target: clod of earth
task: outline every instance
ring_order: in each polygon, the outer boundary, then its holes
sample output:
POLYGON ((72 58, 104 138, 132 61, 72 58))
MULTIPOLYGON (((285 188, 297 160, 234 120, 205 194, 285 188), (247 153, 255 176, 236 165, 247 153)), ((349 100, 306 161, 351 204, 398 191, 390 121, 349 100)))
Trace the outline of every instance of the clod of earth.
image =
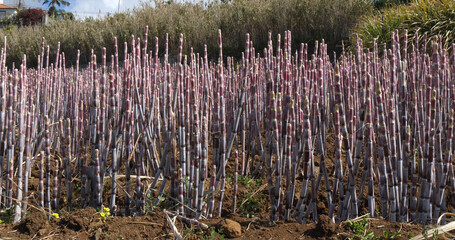
POLYGON ((241 226, 238 222, 228 219, 224 219, 218 224, 218 228, 223 230, 222 231, 222 232, 226 237, 231 238, 236 238, 241 236, 242 234, 242 230, 241 226))
POLYGON ((336 233, 338 225, 334 223, 333 222, 327 215, 320 215, 320 217, 318 220, 318 222, 316 228, 321 230, 321 231, 327 235, 331 235, 335 233, 336 233))

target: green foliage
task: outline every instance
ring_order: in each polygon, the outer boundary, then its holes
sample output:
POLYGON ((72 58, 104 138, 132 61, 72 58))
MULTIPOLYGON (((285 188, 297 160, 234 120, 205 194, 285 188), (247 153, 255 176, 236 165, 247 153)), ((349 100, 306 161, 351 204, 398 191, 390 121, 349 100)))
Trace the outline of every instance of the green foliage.
POLYGON ((158 204, 154 206, 153 203, 155 202, 151 200, 154 198, 154 197, 152 192, 150 192, 147 197, 147 198, 145 206, 145 212, 150 212, 154 210, 159 207, 165 207, 163 206, 164 204, 166 199, 167 198, 162 195, 158 195, 157 200, 158 198, 158 204))
POLYGON ((394 239, 401 236, 401 232, 398 232, 393 234, 386 231, 383 231, 383 237, 386 239, 394 239))
POLYGON ((17 24, 18 24, 18 19, 16 14, 4 13, 7 14, 7 15, 3 17, 0 21, 0 26, 4 27, 3 30, 4 31, 6 32, 11 31, 10 25, 17 24), (6 29, 7 28, 9 29, 6 29))
POLYGON ((225 181, 230 184, 233 185, 234 183, 234 178, 232 174, 228 173, 226 173, 225 181))
POLYGON ((197 227, 195 228, 192 226, 189 227, 184 229, 182 235, 183 239, 200 239, 206 237, 208 237, 207 232, 202 230, 202 229, 197 227))
POLYGON ((266 197, 265 195, 259 192, 255 194, 255 191, 261 186, 263 179, 257 178, 259 179, 253 179, 246 177, 238 177, 238 183, 244 185, 248 190, 244 196, 239 199, 243 199, 247 200, 243 203, 243 201, 238 202, 238 213, 247 217, 248 218, 252 218, 256 217, 261 210, 262 204, 261 204, 266 197))
POLYGON ((74 16, 73 13, 65 11, 66 10, 60 9, 58 10, 56 10, 54 14, 54 17, 59 20, 66 20, 64 19, 70 20, 74 20, 74 16))
POLYGON ((4 209, 1 214, 0 219, 0 224, 11 224, 13 221, 13 214, 14 210, 13 207, 9 207, 11 208, 4 209))
POLYGON ((359 221, 353 221, 349 220, 345 222, 345 226, 349 228, 353 232, 354 236, 354 237, 348 239, 355 240, 371 240, 390 239, 394 239, 401 236, 401 232, 393 233, 393 234, 386 231, 383 231, 383 236, 381 237, 376 237, 372 231, 368 231, 369 223, 368 219, 369 217, 368 215, 364 217, 359 221))
POLYGON ((439 235, 439 233, 438 229, 435 229, 433 233, 433 237, 432 235, 433 239, 433 240, 437 240, 439 235))
POLYGON ((439 233, 438 229, 435 229, 433 232, 432 236, 429 235, 428 230, 426 226, 424 226, 424 228, 422 230, 422 235, 426 240, 430 239, 437 240, 439 235, 439 233))
POLYGON ((243 215, 244 215, 248 218, 255 218, 260 211, 261 207, 261 202, 260 200, 264 198, 264 195, 250 196, 250 194, 248 194, 245 196, 246 198, 250 197, 244 204, 239 207, 238 212, 243 215))
POLYGON ((44 10, 40 9, 33 8, 29 8, 29 9, 22 10, 20 11, 16 14, 12 14, 8 13, 8 15, 7 15, 0 20, 0 27, 3 27, 3 31, 7 33, 12 33, 12 25, 19 26, 31 26, 39 24, 42 22, 44 14, 45 14, 44 10))
POLYGON ((245 34, 250 32, 251 40, 260 53, 267 44, 267 34, 271 31, 275 43, 277 34, 288 30, 292 31, 293 46, 298 49, 300 42, 309 42, 310 48, 314 41, 324 38, 329 47, 328 51, 339 50, 341 41, 349 39, 349 29, 353 27, 361 16, 370 13, 373 9, 373 2, 369 0, 290 0, 286 1, 278 0, 235 0, 227 2, 216 1, 192 2, 171 1, 165 2, 156 0, 153 5, 145 3, 140 7, 129 12, 116 14, 99 19, 69 20, 56 21, 47 26, 39 27, 33 27, 13 28, 8 32, 0 30, 0 44, 3 44, 4 35, 8 37, 7 54, 9 64, 15 61, 18 66, 24 54, 28 55, 28 66, 36 66, 37 62, 36 58, 41 52, 41 38, 46 37, 46 43, 51 49, 51 59, 55 59, 55 55, 57 43, 61 42, 61 51, 65 52, 68 67, 76 63, 77 49, 81 51, 81 64, 87 63, 90 59, 91 48, 97 55, 101 53, 103 47, 107 47, 107 56, 112 55, 114 50, 114 37, 118 38, 121 61, 123 57, 124 42, 130 43, 131 35, 143 38, 145 26, 149 25, 149 49, 154 51, 154 45, 155 37, 159 37, 160 57, 164 52, 165 33, 169 33, 169 53, 171 57, 178 54, 179 33, 184 33, 184 53, 189 53, 190 47, 194 48, 195 52, 202 52, 206 43, 210 58, 216 58, 218 54, 217 30, 221 28, 223 35, 223 47, 224 55, 240 57, 245 45, 245 34))
POLYGON ((398 5, 411 3, 412 1, 416 1, 414 0, 374 0, 374 5, 376 9, 380 9, 388 7, 392 7, 398 5))
POLYGON ((74 182, 73 185, 74 183, 74 188, 73 193, 75 196, 79 195, 81 192, 82 188, 81 188, 82 186, 80 182, 74 182))
POLYGON ((369 224, 368 217, 370 216, 366 216, 359 221, 352 221, 348 220, 345 224, 345 226, 349 227, 352 231, 354 233, 354 237, 348 239, 355 240, 372 240, 381 239, 375 237, 373 232, 371 231, 366 232, 369 224))
POLYGON ((223 233, 222 229, 219 229, 217 230, 213 227, 209 229, 208 235, 204 235, 202 239, 205 240, 224 240, 225 238, 224 234, 223 233))
POLYGON ((65 6, 69 6, 70 4, 70 2, 65 0, 44 0, 43 3, 43 5, 45 5, 47 4, 49 8, 48 11, 48 15, 56 17, 59 10, 57 7, 65 6))
POLYGON ((247 177, 241 176, 239 176, 238 179, 238 183, 245 185, 248 188, 254 188, 259 187, 262 183, 263 179, 259 178, 255 179, 247 177))
POLYGON ((372 47, 373 39, 376 38, 379 46, 385 42, 389 48, 392 34, 397 28, 402 37, 406 29, 408 32, 408 38, 411 43, 415 41, 415 39, 417 33, 421 44, 423 36, 426 32, 429 41, 433 39, 437 36, 443 36, 442 43, 444 48, 451 49, 452 44, 455 43, 455 1, 451 0, 418 0, 408 5, 402 5, 385 9, 376 13, 376 14, 362 19, 351 38, 354 39, 356 34, 362 39, 365 47, 372 47))
POLYGON ((367 217, 365 217, 358 221, 353 222, 355 221, 348 220, 345 224, 345 226, 349 227, 354 234, 354 237, 350 239, 356 240, 365 239, 371 240, 375 239, 374 236, 373 232, 367 232, 367 228, 369 224, 367 217))
POLYGON ((188 189, 190 182, 189 183, 189 178, 190 177, 186 176, 184 178, 184 189, 188 189))

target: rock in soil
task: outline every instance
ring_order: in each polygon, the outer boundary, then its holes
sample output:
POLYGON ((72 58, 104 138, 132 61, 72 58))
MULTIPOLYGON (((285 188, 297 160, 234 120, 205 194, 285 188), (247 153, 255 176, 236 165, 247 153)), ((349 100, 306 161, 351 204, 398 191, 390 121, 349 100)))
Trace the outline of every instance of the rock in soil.
POLYGON ((221 228, 223 232, 224 235, 229 238, 235 238, 240 237, 242 233, 241 226, 238 222, 228 219, 223 219, 219 224, 219 228, 221 228))

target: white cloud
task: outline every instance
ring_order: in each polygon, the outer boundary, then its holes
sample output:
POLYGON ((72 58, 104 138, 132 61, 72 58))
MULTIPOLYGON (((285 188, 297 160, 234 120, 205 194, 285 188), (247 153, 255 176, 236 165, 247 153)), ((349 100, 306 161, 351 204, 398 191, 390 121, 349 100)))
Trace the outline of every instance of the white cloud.
POLYGON ((107 14, 113 14, 119 11, 122 12, 129 10, 131 10, 135 7, 140 7, 140 3, 144 0, 78 0, 76 1, 72 1, 72 3, 67 10, 73 12, 78 18, 93 17, 104 16, 107 14))

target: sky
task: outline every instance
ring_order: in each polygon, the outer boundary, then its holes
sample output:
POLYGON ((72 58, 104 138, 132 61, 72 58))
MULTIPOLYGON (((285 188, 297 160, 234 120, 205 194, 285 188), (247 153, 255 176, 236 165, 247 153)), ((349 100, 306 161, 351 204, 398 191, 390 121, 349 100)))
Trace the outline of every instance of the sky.
POLYGON ((141 0, 70 0, 71 4, 64 10, 70 11, 79 17, 94 16, 101 14, 102 15, 109 14, 107 13, 113 14, 118 11, 123 12, 129 9, 133 9, 135 7, 139 7, 141 0))
MULTIPOLYGON (((99 15, 103 16, 107 14, 115 14, 118 10, 121 12, 127 11, 128 9, 132 9, 135 7, 139 7, 141 2, 150 2, 150 0, 69 0, 70 4, 71 5, 61 8, 67 11, 71 12, 79 18, 92 17, 96 17, 99 15)), ((25 0, 26 7, 39 7, 47 10, 47 5, 42 5, 43 0, 25 0)))

